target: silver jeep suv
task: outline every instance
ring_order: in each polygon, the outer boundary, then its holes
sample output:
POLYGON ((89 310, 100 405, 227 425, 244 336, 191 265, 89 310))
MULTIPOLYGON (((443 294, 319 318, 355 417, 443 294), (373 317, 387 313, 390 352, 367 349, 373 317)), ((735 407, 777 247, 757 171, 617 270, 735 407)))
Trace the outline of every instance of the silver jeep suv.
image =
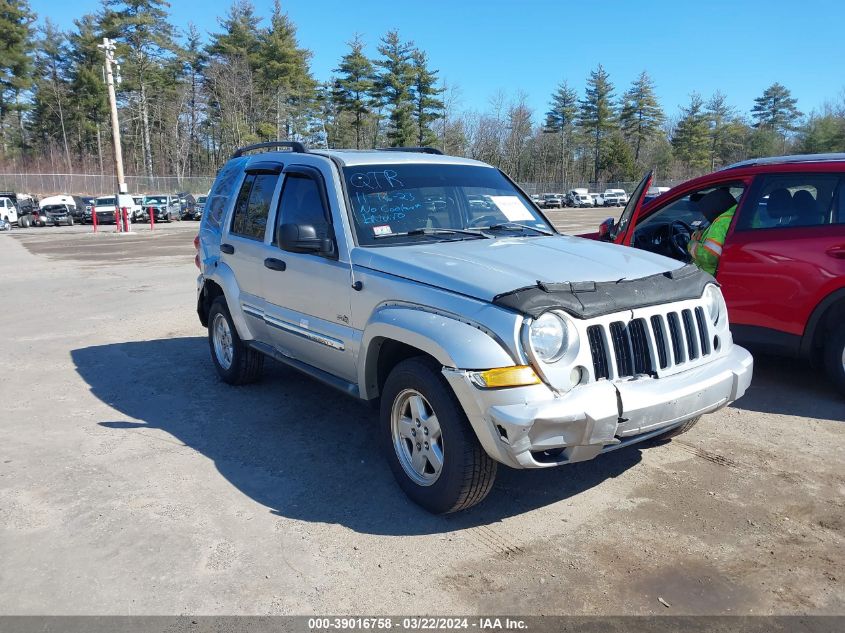
MULTIPOLYGON (((374 430, 402 490, 423 507, 438 514, 460 510, 480 502, 491 489, 499 462, 513 468, 541 468, 581 461, 649 438, 666 437, 688 430, 702 414, 715 411, 743 395, 751 380, 752 357, 732 342, 724 300, 715 279, 697 269, 649 252, 558 234, 530 200, 503 172, 480 162, 443 155, 429 148, 406 148, 400 151, 307 150, 298 142, 274 142, 243 148, 222 168, 209 195, 197 240, 199 319, 208 330, 211 358, 222 380, 233 385, 257 380, 267 355, 357 398, 380 404, 380 424, 374 430)), ((642 184, 631 198, 633 205, 642 195, 642 184)))

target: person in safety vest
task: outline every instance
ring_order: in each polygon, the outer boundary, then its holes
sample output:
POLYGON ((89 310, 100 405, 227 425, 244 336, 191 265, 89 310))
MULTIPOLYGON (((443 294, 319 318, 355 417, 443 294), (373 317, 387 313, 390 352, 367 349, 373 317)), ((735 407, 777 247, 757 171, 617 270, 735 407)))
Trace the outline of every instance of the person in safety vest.
POLYGON ((697 210, 703 215, 708 224, 702 229, 697 230, 692 234, 687 249, 694 263, 705 272, 715 275, 722 252, 726 235, 732 221, 737 205, 737 201, 727 189, 720 188, 710 192, 701 198, 696 205, 697 210))

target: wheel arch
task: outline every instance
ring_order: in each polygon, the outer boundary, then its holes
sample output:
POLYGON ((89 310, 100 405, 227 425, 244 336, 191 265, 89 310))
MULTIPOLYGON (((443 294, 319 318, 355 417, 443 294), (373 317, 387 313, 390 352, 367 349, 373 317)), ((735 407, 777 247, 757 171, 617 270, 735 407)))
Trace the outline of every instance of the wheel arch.
POLYGON ((489 334, 479 327, 447 315, 433 312, 414 306, 395 305, 383 307, 376 311, 364 331, 358 365, 359 388, 362 397, 369 400, 377 398, 391 369, 404 359, 417 355, 423 355, 433 358, 440 366, 467 369, 482 369, 515 365, 514 360, 502 345, 489 334))
POLYGON ((826 296, 816 307, 809 318, 801 343, 801 355, 816 361, 816 354, 820 351, 823 338, 833 324, 838 320, 845 323, 845 288, 839 288, 826 296))
POLYGON ((218 262, 214 269, 214 275, 204 276, 202 286, 199 290, 197 308, 198 315, 203 326, 207 327, 208 311, 213 301, 219 296, 223 296, 225 300, 239 337, 243 340, 250 340, 255 339, 245 318, 239 302, 239 289, 233 271, 222 262, 218 262))

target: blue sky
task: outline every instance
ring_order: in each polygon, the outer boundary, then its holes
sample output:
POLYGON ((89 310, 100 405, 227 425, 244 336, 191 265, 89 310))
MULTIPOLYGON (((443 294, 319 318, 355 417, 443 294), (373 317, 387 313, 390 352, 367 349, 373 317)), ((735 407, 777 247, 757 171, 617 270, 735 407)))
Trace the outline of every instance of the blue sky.
MULTIPOLYGON (((707 97, 718 88, 728 95, 730 103, 745 113, 768 85, 778 80, 792 90, 801 111, 808 112, 840 96, 845 89, 844 0, 723 0, 675 1, 465 0, 283 0, 282 6, 296 24, 301 45, 313 51, 312 69, 317 79, 328 80, 354 33, 362 34, 373 56, 378 38, 392 28, 428 52, 432 64, 449 83, 460 86, 460 108, 484 110, 497 90, 509 97, 524 92, 539 121, 557 84, 566 78, 582 95, 588 72, 602 62, 620 94, 643 69, 656 81, 658 94, 668 114, 673 115, 694 89, 707 97)), ((229 0, 171 0, 172 22, 183 31, 191 21, 204 33, 219 30, 218 21, 231 4, 229 0)), ((100 0, 29 0, 40 19, 48 16, 62 28, 71 28, 74 17, 98 9, 100 0)), ((273 0, 253 0, 259 15, 270 16, 273 0)))

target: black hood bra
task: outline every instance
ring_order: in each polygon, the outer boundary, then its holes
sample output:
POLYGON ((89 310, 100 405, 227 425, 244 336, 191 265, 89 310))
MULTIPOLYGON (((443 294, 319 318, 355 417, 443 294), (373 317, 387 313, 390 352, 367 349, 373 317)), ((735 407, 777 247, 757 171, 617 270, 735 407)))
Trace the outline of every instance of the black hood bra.
POLYGON ((547 282, 539 281, 534 285, 500 294, 493 298, 493 303, 536 318, 546 311, 552 309, 561 309, 574 317, 586 319, 622 311, 684 300, 697 299, 701 297, 706 284, 715 282, 714 278, 694 265, 686 265, 681 268, 632 280, 623 278, 617 281, 601 282, 547 282))

